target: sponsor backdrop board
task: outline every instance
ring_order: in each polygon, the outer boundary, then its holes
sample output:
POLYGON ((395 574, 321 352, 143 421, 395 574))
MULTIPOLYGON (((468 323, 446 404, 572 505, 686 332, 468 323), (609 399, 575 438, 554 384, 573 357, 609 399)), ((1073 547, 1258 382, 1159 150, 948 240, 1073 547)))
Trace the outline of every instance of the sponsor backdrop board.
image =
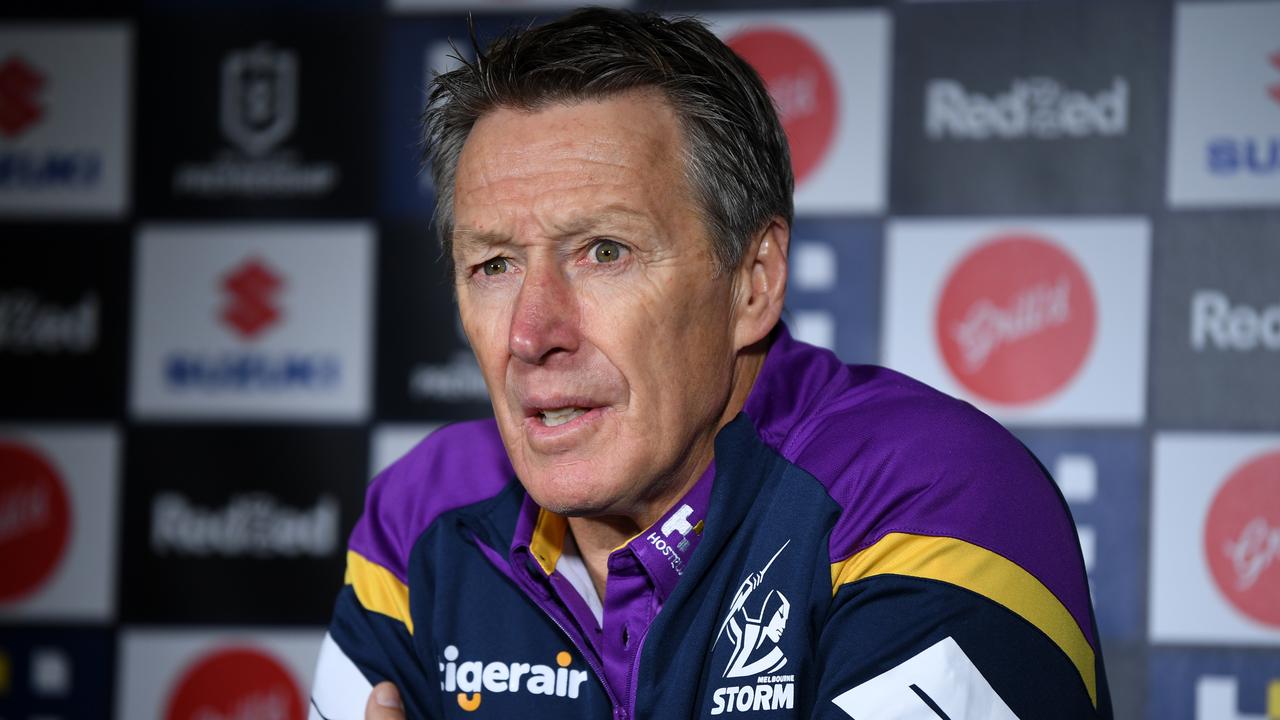
POLYGON ((62 225, 16 225, 6 229, 0 247, 0 393, 7 416, 30 418, 117 418, 124 407, 124 371, 126 356, 126 324, 129 313, 129 233, 119 225, 62 225))
POLYGON ((361 216, 370 212, 374 194, 374 107, 376 86, 368 81, 379 55, 372 27, 361 17, 317 13, 301 23, 284 14, 224 13, 195 18, 188 15, 158 14, 141 24, 140 53, 153 61, 139 65, 140 101, 139 134, 147 140, 140 147, 139 183, 140 203, 146 215, 166 217, 291 216, 361 216))
POLYGON ((246 225, 206 224, 145 226, 139 234, 137 247, 131 405, 134 415, 143 418, 261 418, 307 420, 362 420, 368 412, 368 379, 373 230, 365 224, 246 225))
POLYGON ((889 16, 882 9, 793 11, 788 13, 712 14, 705 15, 721 39, 755 67, 768 87, 788 137, 795 180, 795 207, 799 213, 878 212, 884 207, 884 182, 888 116, 887 107, 890 36, 889 16))
MULTIPOLYGON (((470 55, 469 16, 480 39, 555 18, 572 4, 553 0, 145 0, 0 2, 0 549, 6 559, 0 601, 0 717, 131 719, 299 714, 319 638, 342 578, 344 536, 360 511, 368 479, 438 426, 490 413, 483 383, 462 337, 431 225, 435 190, 420 169, 419 119, 431 75, 470 55), (262 684, 219 670, 230 663, 253 669, 262 684)), ((798 180, 785 317, 795 336, 832 348, 847 361, 888 364, 970 401, 1009 425, 1056 477, 1079 529, 1118 718, 1280 718, 1280 632, 1269 610, 1280 605, 1279 522, 1267 476, 1280 427, 1280 35, 1280 0, 1099 2, 880 2, 872 0, 620 0, 609 4, 704 16, 761 74, 784 117, 798 180)))
POLYGON ((1144 218, 1021 218, 894 220, 888 225, 883 315, 885 364, 970 401, 1002 421, 1017 424, 1139 424, 1145 413, 1146 324, 1150 242, 1150 226, 1144 218))
POLYGON ((1169 8, 1167 3, 1074 3, 1005 2, 997 3, 906 3, 898 12, 895 34, 891 197, 895 212, 915 214, 1061 212, 1135 212, 1155 205, 1163 167, 1169 8))
POLYGON ((1151 598, 1150 605, 1150 637, 1156 643, 1280 647, 1280 573, 1275 565, 1280 529, 1280 434, 1190 433, 1163 433, 1156 436, 1153 454, 1151 598))
POLYGON ((1168 201, 1174 207, 1211 207, 1280 206, 1280 45, 1276 41, 1274 28, 1280 27, 1280 4, 1262 2, 1182 3, 1177 9, 1174 38, 1173 73, 1168 162, 1168 201))
POLYGON ((0 716, 8 718, 57 718, 88 720, 101 717, 110 709, 114 683, 115 632, 105 627, 0 625, 0 666, 5 669, 0 675, 0 716))
POLYGON ((141 622, 265 622, 323 625, 332 609, 334 590, 341 585, 345 560, 345 542, 361 505, 368 439, 364 430, 349 428, 226 428, 153 426, 130 431, 124 518, 122 571, 125 578, 165 578, 165 582, 125 582, 122 586, 123 616, 141 622))
POLYGON ((0 216, 41 216, 50 218, 119 217, 128 211, 131 181, 132 69, 132 30, 122 23, 90 25, 0 25, 0 173, 0 216))
POLYGON ((116 547, 118 541, 117 506, 119 488, 120 438, 116 428, 105 426, 40 426, 0 426, 0 505, 3 509, 3 533, 0 537, 0 556, 6 558, 5 571, 0 577, 0 620, 29 622, 66 621, 105 622, 114 618, 117 577, 115 571, 116 547))
POLYGON ((1161 427, 1201 427, 1207 423, 1224 428, 1280 429, 1280 262, 1280 212, 1234 213, 1215 211, 1167 217, 1159 227, 1152 320, 1153 327, 1152 410, 1161 427))
POLYGON ((215 630, 179 628, 167 629, 124 629, 120 644, 119 660, 120 678, 116 716, 121 718, 183 720, 231 717, 301 720, 307 717, 309 690, 316 656, 324 633, 319 630, 294 630, 228 627, 215 630))

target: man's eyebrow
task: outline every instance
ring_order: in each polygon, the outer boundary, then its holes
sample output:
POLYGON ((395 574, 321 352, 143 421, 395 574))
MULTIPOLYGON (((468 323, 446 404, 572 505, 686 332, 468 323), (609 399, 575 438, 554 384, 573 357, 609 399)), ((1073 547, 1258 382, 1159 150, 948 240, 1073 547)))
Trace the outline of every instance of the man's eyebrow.
POLYGON ((463 251, 500 246, 510 243, 510 239, 506 234, 490 231, 477 230, 465 228, 454 228, 451 237, 451 243, 453 247, 463 251))
POLYGON ((637 211, 625 205, 608 205, 597 210, 568 218, 554 225, 554 230, 561 236, 579 236, 593 233, 609 226, 634 226, 639 223, 647 226, 652 225, 652 219, 648 214, 637 211))

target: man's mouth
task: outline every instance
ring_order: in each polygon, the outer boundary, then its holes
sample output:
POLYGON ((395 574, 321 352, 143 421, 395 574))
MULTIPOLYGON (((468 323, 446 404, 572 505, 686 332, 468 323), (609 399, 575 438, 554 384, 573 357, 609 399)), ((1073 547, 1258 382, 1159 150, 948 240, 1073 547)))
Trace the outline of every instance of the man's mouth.
POLYGON ((563 407, 565 408, 547 409, 541 410, 538 414, 545 426, 550 427, 555 427, 569 422, 585 414, 588 410, 587 408, 577 407, 563 407))

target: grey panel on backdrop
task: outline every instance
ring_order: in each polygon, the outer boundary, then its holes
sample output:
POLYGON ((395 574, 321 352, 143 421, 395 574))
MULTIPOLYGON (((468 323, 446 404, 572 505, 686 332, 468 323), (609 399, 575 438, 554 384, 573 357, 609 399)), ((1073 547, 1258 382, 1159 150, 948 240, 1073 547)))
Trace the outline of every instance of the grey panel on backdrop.
POLYGON ((1152 354, 1152 412, 1159 428, 1273 428, 1280 424, 1280 213, 1201 213, 1170 217, 1156 226, 1152 354))

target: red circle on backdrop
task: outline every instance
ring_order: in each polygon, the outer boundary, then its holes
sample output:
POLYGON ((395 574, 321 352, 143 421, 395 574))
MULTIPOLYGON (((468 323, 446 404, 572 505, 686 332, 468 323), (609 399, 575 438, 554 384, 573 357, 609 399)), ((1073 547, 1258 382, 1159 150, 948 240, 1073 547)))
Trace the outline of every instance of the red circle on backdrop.
POLYGON ((832 74, 822 55, 803 37, 786 29, 773 27, 744 30, 728 39, 727 44, 759 73, 775 102, 789 143, 795 181, 798 186, 817 168, 829 150, 837 124, 837 97, 832 74))
POLYGON ((301 692, 291 673, 277 660, 261 650, 239 647, 217 649, 199 659, 185 671, 170 697, 164 717, 168 720, 205 720, 209 718, 270 718, 274 720, 306 720, 301 692))
POLYGON ((48 579, 60 562, 67 548, 71 526, 71 512, 67 493, 53 465, 32 448, 0 440, 0 557, 4 558, 4 572, 0 573, 0 602, 18 599, 36 590, 48 579))
POLYGON ((1062 249, 1045 238, 1029 234, 1008 234, 986 241, 956 264, 945 283, 936 311, 935 336, 950 372, 965 388, 986 400, 1013 406, 1041 401, 1064 387, 1079 372, 1093 344, 1096 328, 1096 304, 1090 284, 1079 264, 1062 249))
POLYGON ((1204 528, 1204 549, 1209 567, 1219 589, 1236 609, 1255 620, 1274 627, 1280 627, 1280 451, 1273 451, 1252 459, 1231 473, 1219 489, 1209 509, 1204 528))

